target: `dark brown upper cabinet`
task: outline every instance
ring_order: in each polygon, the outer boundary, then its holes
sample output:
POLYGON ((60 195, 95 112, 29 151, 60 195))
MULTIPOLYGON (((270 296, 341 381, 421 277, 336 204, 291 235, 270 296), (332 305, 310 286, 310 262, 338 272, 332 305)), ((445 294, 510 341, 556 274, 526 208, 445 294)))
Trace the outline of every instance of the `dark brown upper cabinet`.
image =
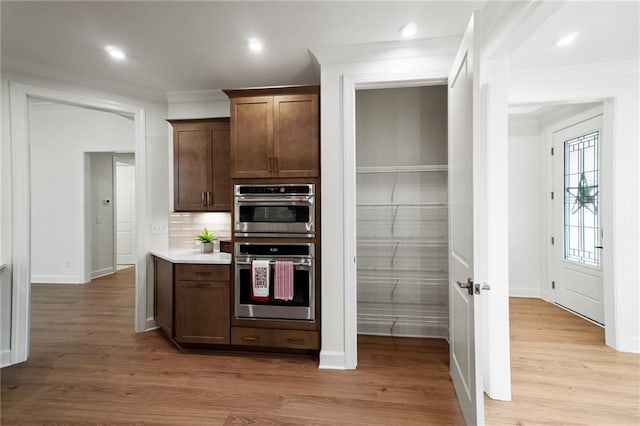
POLYGON ((231 184, 229 163, 230 155, 230 118, 212 118, 206 119, 169 120, 173 127, 174 163, 174 208, 175 212, 186 211, 231 211, 231 184))
POLYGON ((291 86, 284 87, 229 90, 223 91, 230 97, 231 111, 231 177, 236 178, 303 177, 319 177, 319 85, 291 86))

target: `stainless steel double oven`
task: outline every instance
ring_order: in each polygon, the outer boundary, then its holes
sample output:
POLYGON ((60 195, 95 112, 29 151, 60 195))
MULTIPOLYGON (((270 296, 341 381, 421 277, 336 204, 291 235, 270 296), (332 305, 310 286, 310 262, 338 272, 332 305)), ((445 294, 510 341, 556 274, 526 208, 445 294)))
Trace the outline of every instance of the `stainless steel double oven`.
POLYGON ((314 239, 316 230, 315 213, 315 184, 234 184, 234 215, 235 317, 239 319, 250 319, 316 321, 316 288, 315 246, 314 239), (293 266, 293 296, 291 300, 275 299, 275 263, 280 260, 290 261, 293 266), (251 298, 253 261, 269 261, 269 298, 251 298))

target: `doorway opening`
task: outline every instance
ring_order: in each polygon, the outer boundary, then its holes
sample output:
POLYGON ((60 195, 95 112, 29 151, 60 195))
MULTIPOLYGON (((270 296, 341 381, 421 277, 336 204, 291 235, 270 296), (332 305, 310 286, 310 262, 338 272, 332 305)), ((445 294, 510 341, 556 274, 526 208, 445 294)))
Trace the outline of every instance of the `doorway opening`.
POLYGON ((32 251, 32 283, 77 284, 88 283, 93 279, 116 272, 116 201, 117 189, 114 171, 115 151, 133 151, 135 147, 135 132, 132 118, 104 111, 29 98, 29 122, 31 155, 32 251))
MULTIPOLYGON (((30 126, 32 116, 29 111, 29 101, 34 99, 83 108, 87 110, 112 112, 116 115, 132 118, 134 149, 139 161, 136 166, 137 194, 146 193, 145 150, 145 109, 136 106, 10 81, 9 85, 10 93, 12 148, 12 222, 13 226, 12 265, 13 281, 11 311, 11 347, 9 365, 25 361, 29 356, 32 265, 32 215, 37 213, 32 206, 31 157, 31 137, 33 132, 30 126)), ((146 258, 142 254, 147 247, 144 238, 136 237, 135 298, 135 330, 141 332, 149 327, 146 315, 146 258)), ((79 166, 75 161, 69 161, 69 168, 66 160, 77 160, 77 156, 85 158, 82 153, 61 160, 57 164, 66 164, 52 171, 51 178, 71 167, 76 171, 76 180, 84 175, 82 168, 83 160, 79 166)), ((75 265, 71 262, 61 262, 64 268, 75 268, 72 278, 79 282, 89 275, 90 266, 85 255, 83 265, 75 265)), ((138 196, 136 202, 137 224, 146 224, 146 203, 138 196)), ((77 234, 63 234, 56 241, 61 245, 50 254, 67 254, 63 247, 69 240, 76 242, 77 234)), ((59 213, 62 205, 54 198, 38 214, 59 213)), ((79 232, 82 238, 88 232, 86 221, 81 219, 82 228, 79 232)), ((58 225, 46 231, 53 241, 51 230, 69 230, 58 225)), ((85 207, 79 205, 80 215, 86 217, 85 207)), ((83 135, 96 136, 99 132, 90 131, 83 135)), ((80 251, 86 253, 88 249, 81 244, 80 251)), ((83 198, 73 191, 77 199, 83 198)), ((77 122, 80 129, 83 122, 77 122)))
POLYGON ((515 297, 535 297, 544 299, 599 324, 604 326, 604 311, 602 269, 604 265, 600 256, 602 244, 602 218, 607 215, 607 205, 600 201, 604 197, 601 169, 606 176, 607 165, 600 160, 602 149, 611 149, 611 142, 603 139, 603 103, 579 104, 512 106, 509 118, 509 160, 510 296, 515 297))
POLYGON ((447 158, 447 86, 442 85, 356 90, 356 226, 357 248, 357 334, 448 339, 448 249, 447 158))

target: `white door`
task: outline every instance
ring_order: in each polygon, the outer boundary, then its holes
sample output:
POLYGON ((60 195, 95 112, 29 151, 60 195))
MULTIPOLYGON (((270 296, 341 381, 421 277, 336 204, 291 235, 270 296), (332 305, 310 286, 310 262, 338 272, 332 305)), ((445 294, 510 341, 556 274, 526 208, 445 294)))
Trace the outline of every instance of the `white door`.
POLYGON ((449 268, 450 273, 449 282, 450 374, 467 424, 475 425, 484 423, 484 406, 480 366, 475 345, 479 341, 478 334, 480 312, 475 306, 473 282, 473 106, 473 26, 474 18, 472 17, 457 54, 449 78, 449 268))
POLYGON ((551 255, 552 287, 554 302, 599 323, 604 325, 604 314, 601 257, 601 244, 600 165, 600 152, 602 129, 602 115, 595 117, 554 133, 553 144, 554 181, 553 220, 554 226, 551 255))
POLYGON ((135 165, 116 161, 116 256, 118 265, 126 265, 135 264, 134 246, 135 242, 135 165))

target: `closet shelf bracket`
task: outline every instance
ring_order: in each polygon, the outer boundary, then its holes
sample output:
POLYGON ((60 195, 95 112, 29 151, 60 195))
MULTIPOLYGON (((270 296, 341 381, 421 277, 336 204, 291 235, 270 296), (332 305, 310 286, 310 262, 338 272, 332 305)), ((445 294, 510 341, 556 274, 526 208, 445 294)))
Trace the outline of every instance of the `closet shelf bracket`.
POLYGON ((400 242, 396 242, 396 243, 393 254, 391 260, 391 266, 393 267, 395 259, 400 242))
POLYGON ((399 282, 399 279, 396 279, 393 287, 391 293, 391 298, 395 297, 394 296, 394 293, 396 289, 399 282))

